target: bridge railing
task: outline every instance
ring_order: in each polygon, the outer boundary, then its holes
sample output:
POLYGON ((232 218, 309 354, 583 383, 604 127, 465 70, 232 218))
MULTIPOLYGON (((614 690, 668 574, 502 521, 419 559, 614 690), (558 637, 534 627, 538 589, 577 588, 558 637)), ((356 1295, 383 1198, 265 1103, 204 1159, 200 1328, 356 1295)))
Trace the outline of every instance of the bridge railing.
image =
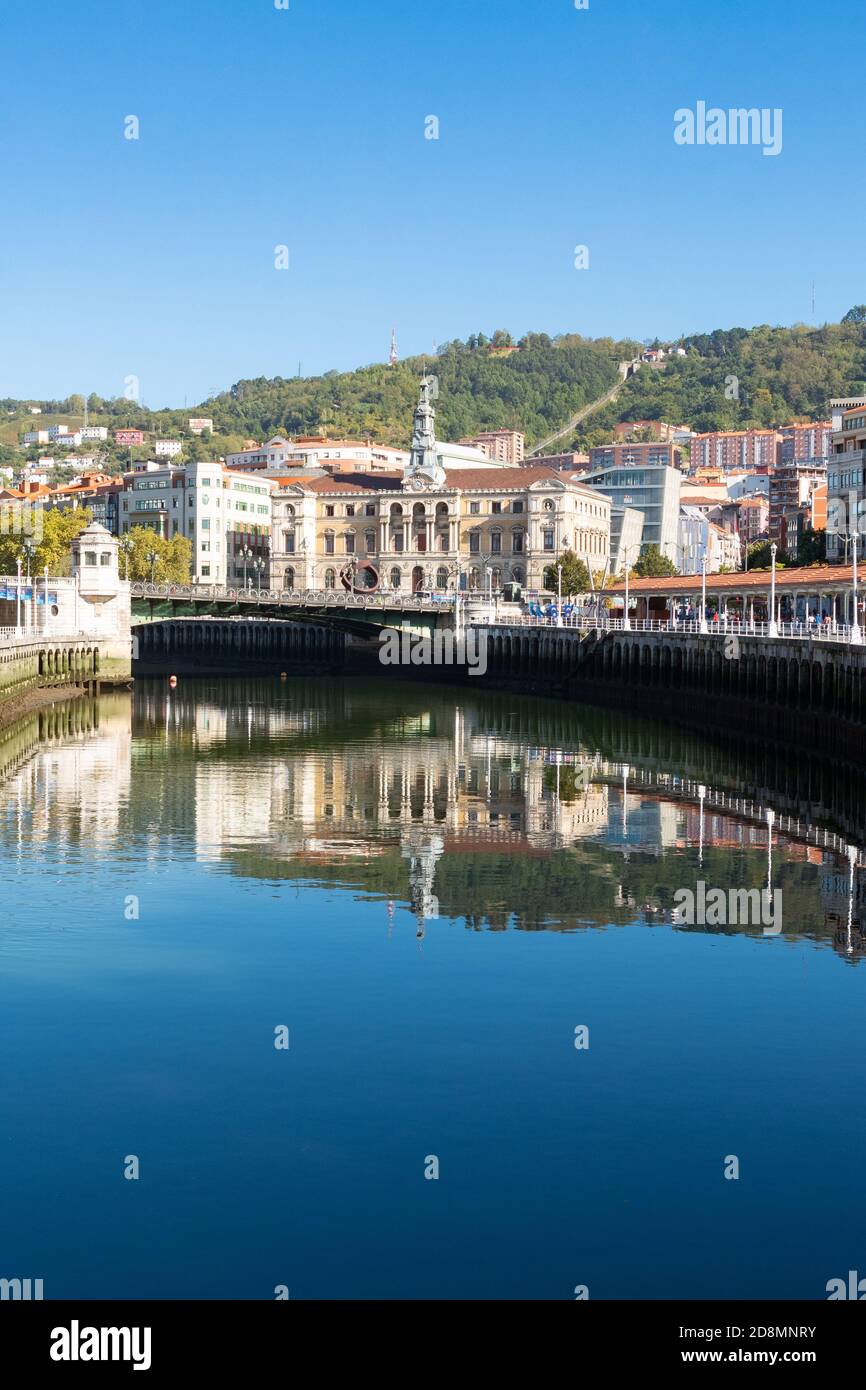
POLYGON ((454 595, 442 596, 425 593, 407 595, 392 591, 354 594, 338 590, 277 590, 201 584, 154 584, 138 581, 131 584, 131 598, 136 599, 162 599, 241 603, 259 606, 301 607, 305 606, 359 609, 420 611, 432 609, 453 608, 454 595))
POLYGON ((703 623, 698 619, 630 619, 627 624, 625 619, 594 615, 571 615, 558 619, 553 617, 505 614, 489 620, 477 619, 478 625, 491 626, 516 626, 556 630, 601 631, 605 632, 628 631, 640 633, 684 633, 707 637, 755 636, 774 640, 778 638, 801 641, 830 641, 843 644, 859 644, 861 633, 855 633, 851 626, 836 622, 812 624, 798 620, 777 623, 772 633, 770 622, 760 621, 743 622, 729 618, 703 623))

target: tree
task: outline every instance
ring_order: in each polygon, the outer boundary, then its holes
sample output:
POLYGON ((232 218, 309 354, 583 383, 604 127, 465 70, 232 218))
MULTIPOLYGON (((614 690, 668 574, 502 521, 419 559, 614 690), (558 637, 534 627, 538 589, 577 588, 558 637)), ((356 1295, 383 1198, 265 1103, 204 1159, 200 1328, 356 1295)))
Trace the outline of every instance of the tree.
POLYGON ((543 584, 546 589, 556 591, 559 585, 558 566, 562 567, 561 588, 563 594, 574 595, 588 592, 591 588, 589 572, 585 564, 570 548, 564 552, 559 561, 546 566, 543 577, 543 584))
POLYGON ((855 305, 845 314, 841 321, 844 324, 861 324, 866 322, 866 305, 855 305))
POLYGON ((19 558, 26 567, 26 554, 25 543, 29 540, 35 542, 35 547, 31 554, 30 567, 32 575, 42 574, 46 568, 53 577, 68 575, 71 571, 71 543, 91 520, 91 513, 86 509, 45 509, 24 503, 18 505, 11 514, 12 521, 1 529, 11 532, 0 536, 0 572, 8 574, 15 573, 19 558))
MULTIPOLYGON (((148 526, 136 526, 131 528, 121 543, 124 555, 128 555, 128 571, 130 580, 150 581, 152 576, 155 583, 189 583, 192 555, 192 545, 188 539, 179 535, 166 539, 148 526), (153 565, 149 557, 152 553, 156 558, 153 565)), ((121 573, 125 573, 125 563, 122 556, 122 566, 121 573)))
POLYGON ((676 576, 679 572, 675 564, 662 554, 657 544, 648 544, 641 554, 634 568, 634 573, 639 577, 659 578, 676 576))

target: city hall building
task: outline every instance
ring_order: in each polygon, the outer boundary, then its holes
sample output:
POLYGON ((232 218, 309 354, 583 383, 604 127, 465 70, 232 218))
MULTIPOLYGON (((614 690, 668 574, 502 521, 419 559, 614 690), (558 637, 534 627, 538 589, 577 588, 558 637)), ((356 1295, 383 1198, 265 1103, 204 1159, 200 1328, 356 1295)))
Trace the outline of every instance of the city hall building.
POLYGON ((368 473, 357 472, 283 478, 273 497, 271 581, 274 588, 384 590, 404 592, 499 589, 511 582, 530 589, 542 588, 544 570, 567 550, 573 550, 592 573, 605 570, 609 557, 611 499, 543 463, 513 468, 492 459, 465 466, 449 445, 437 445, 429 382, 424 378, 415 415, 410 461, 404 471, 368 473))

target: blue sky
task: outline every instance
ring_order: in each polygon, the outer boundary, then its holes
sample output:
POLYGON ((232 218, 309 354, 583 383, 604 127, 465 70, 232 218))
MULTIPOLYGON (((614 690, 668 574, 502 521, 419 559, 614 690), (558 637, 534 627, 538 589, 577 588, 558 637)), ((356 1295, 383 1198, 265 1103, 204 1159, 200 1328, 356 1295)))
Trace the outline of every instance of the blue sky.
POLYGON ((137 375, 148 406, 192 404, 241 378, 343 369, 386 358, 392 322, 404 356, 483 328, 644 337, 766 322, 811 321, 811 280, 815 279, 816 321, 834 320, 865 297, 858 161, 866 124, 858 82, 836 76, 845 56, 862 50, 866 14, 845 0, 592 0, 583 12, 570 0, 291 0, 285 12, 268 0, 219 0, 179 6, 166 0, 88 0, 86 7, 48 0, 5 13, 1 23, 0 141, 3 196, 0 220, 0 396, 121 395, 127 375, 137 375), (783 108, 783 149, 775 158, 754 147, 677 146, 673 112, 701 100, 710 106, 783 108), (274 246, 289 246, 290 269, 274 270, 274 246), (589 246, 590 269, 573 268, 577 244, 589 246), (140 118, 140 139, 123 139, 127 115, 140 118), (439 117, 439 140, 424 139, 425 117, 439 117))

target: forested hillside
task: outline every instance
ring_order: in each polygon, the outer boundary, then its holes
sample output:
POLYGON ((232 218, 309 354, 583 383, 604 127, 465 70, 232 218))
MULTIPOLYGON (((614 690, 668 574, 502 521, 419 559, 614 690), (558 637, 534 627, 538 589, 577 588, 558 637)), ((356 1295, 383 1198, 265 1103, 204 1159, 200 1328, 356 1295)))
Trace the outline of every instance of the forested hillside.
MULTIPOLYGON (((208 457, 240 448, 245 439, 262 440, 276 433, 369 437, 406 447, 421 374, 438 376, 437 429, 440 438, 454 440, 494 427, 523 430, 529 448, 569 420, 581 407, 604 395, 618 379, 618 363, 641 352, 638 342, 533 333, 520 340, 519 351, 503 353, 513 340, 501 329, 490 340, 482 334, 444 344, 436 354, 312 377, 240 379, 231 389, 187 409, 150 410, 129 400, 87 397, 91 424, 140 426, 151 437, 183 437, 185 458, 208 457), (214 438, 192 438, 187 429, 188 416, 206 415, 214 418, 214 438)), ((799 419, 824 419, 830 396, 860 393, 866 384, 866 308, 858 307, 839 325, 719 329, 679 340, 687 356, 669 356, 660 367, 644 366, 612 403, 590 415, 572 437, 559 438, 550 452, 607 442, 619 420, 659 418, 701 431, 776 425, 799 419)), ((62 401, 0 401, 0 446, 11 456, 23 430, 58 419, 71 423, 83 417, 84 396, 72 396, 62 401), (42 418, 27 414, 32 405, 42 406, 42 418)), ((110 441, 99 449, 107 466, 120 465, 150 449, 116 451, 110 441)))

